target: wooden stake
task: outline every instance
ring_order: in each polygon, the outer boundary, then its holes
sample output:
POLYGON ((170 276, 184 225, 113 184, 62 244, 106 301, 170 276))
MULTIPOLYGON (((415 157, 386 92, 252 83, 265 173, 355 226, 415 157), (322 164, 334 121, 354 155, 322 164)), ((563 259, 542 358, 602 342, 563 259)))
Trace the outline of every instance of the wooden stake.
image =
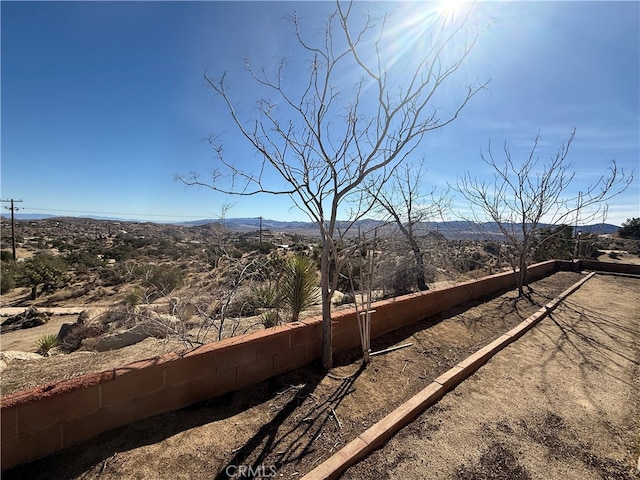
POLYGON ((413 343, 409 343, 398 346, 390 347, 381 351, 371 352, 370 355, 371 356, 382 354, 408 347, 413 345, 413 343))

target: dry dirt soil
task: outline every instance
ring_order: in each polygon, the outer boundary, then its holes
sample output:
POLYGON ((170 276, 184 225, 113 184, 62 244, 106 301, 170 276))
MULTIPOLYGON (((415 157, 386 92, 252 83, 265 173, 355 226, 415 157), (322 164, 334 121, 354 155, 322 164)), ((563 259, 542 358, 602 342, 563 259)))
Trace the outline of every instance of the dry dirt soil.
POLYGON ((611 479, 632 479, 640 477, 640 410, 640 279, 597 275, 585 284, 555 311, 521 339, 503 350, 475 374, 401 431, 382 448, 346 472, 344 479, 380 478, 469 479, 611 479))
MULTIPOLYGON (((531 465, 562 464, 565 457, 582 465, 580 472, 594 470, 597 478, 626 478, 640 447, 638 435, 638 397, 638 348, 638 279, 596 275, 571 297, 565 307, 501 354, 477 374, 428 411, 425 415, 401 432, 400 436, 347 473, 345 478, 561 478, 566 472, 558 466, 553 476, 537 474, 531 465), (502 372, 487 379, 483 391, 477 384, 497 362, 503 362, 502 372), (452 430, 448 445, 429 440, 452 430), (538 370, 526 362, 542 362, 538 370), (408 432, 417 436, 414 442, 408 442, 408 432), (588 414, 597 420, 592 430, 588 414), (579 429, 573 423, 584 417, 579 429), (558 394, 557 402, 547 395, 558 394)), ((579 273, 561 272, 533 284, 532 301, 517 298, 514 290, 481 302, 466 304, 371 342, 373 351, 410 342, 412 346, 374 357, 364 369, 356 351, 336 357, 337 366, 327 375, 314 365, 269 380, 243 390, 107 432, 90 441, 5 473, 2 478, 163 478, 228 478, 240 465, 263 466, 267 479, 274 470, 277 478, 299 478, 455 364, 511 328, 582 277, 579 273)), ((41 363, 48 370, 53 364, 41 363)))

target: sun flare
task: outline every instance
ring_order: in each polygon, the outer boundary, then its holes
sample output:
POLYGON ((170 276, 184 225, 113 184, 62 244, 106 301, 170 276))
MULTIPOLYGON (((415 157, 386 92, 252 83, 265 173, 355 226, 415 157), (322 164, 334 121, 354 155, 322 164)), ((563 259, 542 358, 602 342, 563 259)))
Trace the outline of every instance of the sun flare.
POLYGON ((439 3, 438 12, 439 16, 445 19, 455 19, 461 12, 470 2, 467 0, 440 0, 439 3))

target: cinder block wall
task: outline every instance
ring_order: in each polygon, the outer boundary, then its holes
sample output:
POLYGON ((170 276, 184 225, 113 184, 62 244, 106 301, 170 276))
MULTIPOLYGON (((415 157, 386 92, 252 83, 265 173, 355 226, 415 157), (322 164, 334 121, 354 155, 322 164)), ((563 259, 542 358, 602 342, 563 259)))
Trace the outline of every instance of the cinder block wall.
POLYGON ((580 260, 580 268, 587 270, 616 273, 636 275, 640 275, 640 265, 632 264, 626 264, 606 262, 602 262, 595 260, 580 260))
MULTIPOLYGON (((2 470, 43 457, 56 451, 89 439, 104 431, 145 418, 184 407, 204 399, 210 398, 254 384, 275 375, 301 367, 321 357, 321 316, 307 320, 288 324, 202 346, 183 355, 172 353, 101 373, 88 375, 7 395, 1 398, 1 454, 2 470)), ((472 299, 477 299, 514 286, 514 273, 503 273, 440 290, 412 294, 373 304, 376 312, 372 317, 372 338, 376 337, 472 299)), ((333 317, 334 351, 339 352, 360 346, 360 342, 355 311, 337 312, 333 317)), ((531 279, 543 277, 561 269, 578 269, 579 263, 552 261, 530 266, 531 279)))

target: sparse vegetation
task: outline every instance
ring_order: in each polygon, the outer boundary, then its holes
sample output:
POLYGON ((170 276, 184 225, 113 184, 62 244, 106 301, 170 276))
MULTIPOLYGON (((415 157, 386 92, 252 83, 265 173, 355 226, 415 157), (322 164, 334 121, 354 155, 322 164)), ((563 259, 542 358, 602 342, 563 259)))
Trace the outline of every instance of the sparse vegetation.
MULTIPOLYGON (((61 219, 17 223, 24 240, 18 243, 18 262, 3 261, 0 275, 4 305, 39 306, 87 305, 107 310, 91 325, 76 324, 59 347, 66 351, 92 347, 93 341, 84 340, 135 326, 148 321, 185 345, 191 346, 303 318, 310 305, 317 302, 320 248, 316 239, 287 232, 262 231, 262 243, 258 231, 241 233, 225 230, 220 224, 186 227, 172 225, 130 224, 120 226, 125 233, 116 230, 109 222, 86 219, 61 219), (122 245, 138 245, 121 262, 112 257, 122 245), (48 274, 38 278, 25 276, 25 272, 37 272, 36 265, 48 274), (39 280, 36 299, 31 299, 31 280, 39 280), (45 251, 37 250, 44 242, 53 247, 45 251)), ((404 237, 393 234, 393 228, 379 227, 380 233, 373 243, 346 236, 338 245, 338 261, 332 268, 338 291, 331 300, 338 307, 350 305, 371 286, 373 300, 419 291, 413 252, 404 237), (371 254, 375 257, 373 270, 368 267, 371 254)), ((424 261, 424 278, 428 284, 463 281, 505 270, 507 246, 499 241, 448 239, 441 233, 432 231, 416 236, 424 261)), ((583 234, 577 244, 567 229, 558 228, 542 232, 536 247, 537 260, 552 258, 570 258, 574 253, 584 258, 599 250, 614 251, 606 257, 616 261, 625 252, 637 252, 639 241, 583 234)))

